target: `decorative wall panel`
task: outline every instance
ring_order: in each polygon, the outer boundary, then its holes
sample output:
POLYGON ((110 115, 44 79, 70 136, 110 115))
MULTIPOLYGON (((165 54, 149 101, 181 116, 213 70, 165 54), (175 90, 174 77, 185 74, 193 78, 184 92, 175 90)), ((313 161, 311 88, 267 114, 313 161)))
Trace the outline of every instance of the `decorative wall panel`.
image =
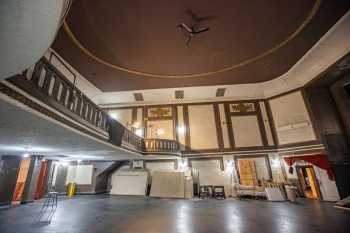
POLYGON ((191 150, 202 149, 213 149, 218 148, 218 144, 216 124, 215 120, 214 113, 213 105, 189 105, 188 108, 189 122, 190 134, 191 150))
POLYGON ((257 116, 255 115, 249 115, 245 116, 231 116, 231 118, 233 133, 236 147, 244 147, 261 146, 263 145, 257 116))
POLYGON ((173 125, 174 127, 173 120, 157 120, 151 121, 153 120, 148 120, 147 123, 147 138, 153 138, 166 139, 170 139, 170 140, 174 139, 174 132, 173 125))
POLYGON ((170 107, 150 107, 152 108, 148 108, 148 118, 159 118, 172 117, 172 108, 170 107))
POLYGON ((233 103, 231 104, 230 105, 230 111, 233 113, 247 113, 256 112, 254 103, 233 103))
POLYGON ((280 145, 316 140, 316 138, 306 106, 302 95, 300 91, 298 91, 276 98, 270 100, 269 103, 270 104, 274 122, 276 128, 278 140, 280 145))

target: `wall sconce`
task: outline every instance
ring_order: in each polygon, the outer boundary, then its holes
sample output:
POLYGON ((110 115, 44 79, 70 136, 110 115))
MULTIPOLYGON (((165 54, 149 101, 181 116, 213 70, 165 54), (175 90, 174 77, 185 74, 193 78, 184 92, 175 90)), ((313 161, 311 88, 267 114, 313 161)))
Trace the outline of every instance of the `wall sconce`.
POLYGON ((136 129, 135 134, 141 137, 142 137, 143 134, 143 130, 141 129, 136 129))
POLYGON ((228 169, 233 169, 233 161, 231 160, 225 160, 225 167, 228 169))
POLYGON ((275 158, 271 160, 271 163, 272 167, 277 168, 280 166, 280 160, 277 158, 275 158))
POLYGON ((187 129, 183 126, 178 126, 177 130, 179 134, 184 134, 186 130, 187 129))
POLYGON ((133 127, 137 129, 140 128, 140 123, 139 122, 135 122, 133 125, 133 127))
POLYGON ((183 161, 179 161, 179 168, 182 169, 186 169, 188 166, 187 161, 181 160, 183 161))
POLYGON ((109 113, 109 116, 114 119, 117 119, 117 117, 116 113, 109 113))

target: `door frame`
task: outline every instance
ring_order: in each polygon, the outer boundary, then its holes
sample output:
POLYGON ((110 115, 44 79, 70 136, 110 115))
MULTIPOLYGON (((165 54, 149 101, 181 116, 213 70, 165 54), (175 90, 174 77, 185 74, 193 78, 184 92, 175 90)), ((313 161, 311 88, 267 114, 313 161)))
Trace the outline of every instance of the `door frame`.
MULTIPOLYGON (((316 175, 313 165, 296 165, 295 168, 298 178, 298 182, 299 182, 301 188, 303 188, 303 186, 301 184, 301 179, 305 179, 300 175, 300 169, 305 168, 309 168, 311 169, 311 173, 315 182, 315 186, 316 192, 318 197, 313 199, 319 200, 323 200, 323 199, 320 187, 319 181, 316 175)), ((307 197, 306 196, 303 189, 302 191, 303 193, 305 197, 307 197)))

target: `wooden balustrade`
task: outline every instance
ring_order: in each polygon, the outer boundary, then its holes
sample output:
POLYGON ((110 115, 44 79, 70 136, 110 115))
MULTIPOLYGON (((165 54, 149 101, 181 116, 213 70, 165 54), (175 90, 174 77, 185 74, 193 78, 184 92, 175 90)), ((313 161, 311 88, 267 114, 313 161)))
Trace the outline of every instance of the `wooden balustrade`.
POLYGON ((118 146, 127 144, 129 148, 132 147, 142 153, 157 152, 170 153, 179 152, 179 143, 173 140, 161 139, 145 139, 137 135, 114 120, 110 119, 107 114, 95 104, 86 96, 69 80, 55 67, 45 58, 43 58, 35 64, 33 68, 26 70, 23 74, 12 77, 8 81, 59 112, 64 114, 76 121, 98 131, 102 130, 109 138, 110 142, 118 146))
POLYGON ((144 139, 141 137, 137 135, 128 129, 125 128, 124 131, 123 137, 122 139, 124 142, 134 146, 135 148, 136 149, 143 152, 145 148, 144 139))
POLYGON ((107 132, 108 130, 107 119, 108 115, 96 105, 86 96, 70 81, 58 70, 44 58, 35 64, 33 68, 24 72, 24 76, 17 76, 8 80, 27 92, 52 107, 61 112, 69 115, 76 120, 85 121, 81 123, 88 123, 92 126, 99 128, 107 132))
POLYGON ((179 144, 177 141, 165 139, 144 139, 145 149, 146 152, 178 152, 179 150, 179 144))

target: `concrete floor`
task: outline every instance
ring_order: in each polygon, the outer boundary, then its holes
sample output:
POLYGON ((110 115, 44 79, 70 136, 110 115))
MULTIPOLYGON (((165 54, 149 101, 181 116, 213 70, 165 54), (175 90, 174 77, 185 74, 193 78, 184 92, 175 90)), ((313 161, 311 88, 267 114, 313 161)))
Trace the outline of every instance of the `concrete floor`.
POLYGON ((56 210, 41 211, 41 201, 8 209, 0 209, 0 233, 7 233, 105 233, 193 233, 260 232, 308 233, 315 232, 321 233, 326 232, 350 232, 350 211, 333 208, 331 203, 307 200, 300 200, 299 204, 281 203, 275 203, 257 200, 193 200, 159 199, 147 199, 135 197, 111 197, 104 195, 96 196, 83 196, 72 199, 60 199, 56 210))

